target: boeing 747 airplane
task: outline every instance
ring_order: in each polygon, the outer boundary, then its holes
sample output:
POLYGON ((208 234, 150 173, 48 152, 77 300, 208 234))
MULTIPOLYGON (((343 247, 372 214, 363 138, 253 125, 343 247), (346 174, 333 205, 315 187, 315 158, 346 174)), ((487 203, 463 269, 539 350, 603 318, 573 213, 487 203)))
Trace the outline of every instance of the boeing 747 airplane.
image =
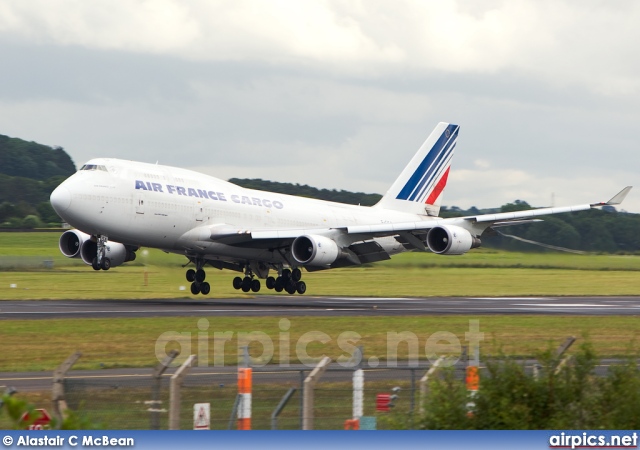
POLYGON ((208 294, 211 286, 206 280, 205 268, 230 269, 244 274, 233 279, 233 288, 256 292, 261 288, 260 279, 266 279, 266 288, 281 292, 305 294, 306 284, 301 280, 302 270, 311 271, 358 265, 389 259, 393 255, 407 251, 429 251, 442 255, 460 255, 481 245, 480 237, 487 229, 539 220, 539 216, 583 210, 621 203, 631 188, 627 187, 607 202, 445 219, 438 216, 459 131, 459 125, 439 123, 382 199, 372 207, 356 206, 247 189, 216 178, 185 169, 117 159, 101 158, 91 160, 54 190, 50 198, 51 204, 60 217, 76 229, 64 232, 59 241, 59 249, 67 257, 80 258, 95 270, 107 270, 135 259, 138 248, 149 247, 183 255, 195 266, 185 272, 193 294, 208 294))

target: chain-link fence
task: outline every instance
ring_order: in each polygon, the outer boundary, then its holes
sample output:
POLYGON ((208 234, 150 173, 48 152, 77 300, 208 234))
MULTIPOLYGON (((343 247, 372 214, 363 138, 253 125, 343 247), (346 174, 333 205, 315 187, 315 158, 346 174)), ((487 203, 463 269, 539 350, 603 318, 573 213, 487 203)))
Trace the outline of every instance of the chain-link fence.
MULTIPOLYGON (((167 429, 169 421, 170 372, 156 379, 150 374, 133 374, 108 377, 67 377, 64 382, 65 399, 69 407, 84 414, 96 428, 125 429, 167 429)), ((312 369, 305 366, 287 368, 267 366, 253 369, 252 408, 252 429, 301 429, 303 421, 303 397, 304 381, 312 369), (288 400, 275 417, 276 410, 289 392, 288 400)), ((181 390, 180 429, 193 429, 193 405, 197 403, 211 403, 210 419, 211 429, 236 429, 238 388, 236 367, 217 368, 194 368, 183 380, 181 390)), ((418 412, 420 399, 420 381, 430 366, 424 365, 419 367, 389 367, 364 370, 363 412, 365 416, 377 416, 378 428, 385 428, 385 417, 396 414, 411 415, 418 412), (391 402, 390 412, 377 411, 377 394, 397 395, 391 402)), ((353 376, 355 368, 345 368, 332 363, 314 387, 314 429, 343 429, 345 421, 353 416, 353 376)), ((460 364, 455 368, 457 376, 464 377, 464 365, 460 364)))

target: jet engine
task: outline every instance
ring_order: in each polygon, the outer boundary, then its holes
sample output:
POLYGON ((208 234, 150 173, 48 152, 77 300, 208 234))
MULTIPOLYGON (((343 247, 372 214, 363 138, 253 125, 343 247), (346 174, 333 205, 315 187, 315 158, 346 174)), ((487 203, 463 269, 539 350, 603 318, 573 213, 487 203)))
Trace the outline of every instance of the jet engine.
MULTIPOLYGON (((81 258, 85 264, 91 265, 93 260, 97 255, 97 244, 92 238, 92 236, 77 230, 69 230, 62 234, 59 241, 59 246, 60 250, 64 256, 72 258, 81 258)), ((132 261, 136 258, 135 250, 131 247, 117 242, 109 241, 106 245, 105 256, 110 259, 111 267, 119 266, 125 262, 132 261)))
POLYGON ((81 257, 81 251, 83 243, 90 240, 92 236, 77 230, 68 230, 62 234, 59 240, 59 249, 64 256, 71 258, 77 258, 81 257))
POLYGON ((427 245, 432 252, 437 254, 452 255, 460 255, 465 253, 472 248, 478 248, 481 244, 480 239, 473 237, 469 231, 461 227, 452 225, 442 225, 430 229, 427 235, 427 245))
POLYGON ((323 236, 313 235, 304 235, 296 238, 292 244, 291 249, 293 257, 298 263, 319 266, 324 266, 329 265, 337 260, 341 253, 340 249, 336 243, 331 239, 323 236))
MULTIPOLYGON (((136 256, 135 252, 129 247, 117 242, 110 241, 105 244, 105 257, 109 258, 112 267, 115 267, 127 262, 135 260, 136 256)), ((97 255, 97 243, 93 241, 87 241, 82 245, 81 254, 81 258, 86 264, 91 265, 93 260, 97 255)))

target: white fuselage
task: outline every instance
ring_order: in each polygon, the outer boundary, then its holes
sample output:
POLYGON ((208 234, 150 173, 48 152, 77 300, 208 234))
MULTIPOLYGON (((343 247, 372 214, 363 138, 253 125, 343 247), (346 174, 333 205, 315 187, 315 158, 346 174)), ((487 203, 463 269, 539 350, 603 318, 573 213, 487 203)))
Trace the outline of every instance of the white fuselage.
MULTIPOLYGON (((93 159, 85 167, 100 167, 100 170, 80 170, 60 185, 52 195, 52 201, 57 204, 56 210, 71 225, 88 234, 108 236, 109 240, 129 245, 159 248, 170 252, 238 260, 249 259, 278 262, 282 261, 281 255, 267 249, 227 245, 211 239, 211 230, 240 233, 273 230, 327 229, 350 226, 384 224, 430 220, 428 216, 406 213, 375 207, 363 207, 247 189, 204 174, 184 169, 116 159, 93 159)), ((390 255, 404 251, 404 247, 392 237, 376 239, 390 255)))

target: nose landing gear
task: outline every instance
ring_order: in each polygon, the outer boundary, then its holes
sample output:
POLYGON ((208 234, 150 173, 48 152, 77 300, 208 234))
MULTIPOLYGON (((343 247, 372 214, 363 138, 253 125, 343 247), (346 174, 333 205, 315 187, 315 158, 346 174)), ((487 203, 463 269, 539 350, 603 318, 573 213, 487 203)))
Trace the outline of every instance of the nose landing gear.
POLYGON ((96 257, 93 258, 92 263, 92 268, 95 270, 109 270, 111 267, 111 261, 106 255, 106 245, 108 241, 108 237, 101 235, 96 236, 97 240, 97 248, 96 257))

